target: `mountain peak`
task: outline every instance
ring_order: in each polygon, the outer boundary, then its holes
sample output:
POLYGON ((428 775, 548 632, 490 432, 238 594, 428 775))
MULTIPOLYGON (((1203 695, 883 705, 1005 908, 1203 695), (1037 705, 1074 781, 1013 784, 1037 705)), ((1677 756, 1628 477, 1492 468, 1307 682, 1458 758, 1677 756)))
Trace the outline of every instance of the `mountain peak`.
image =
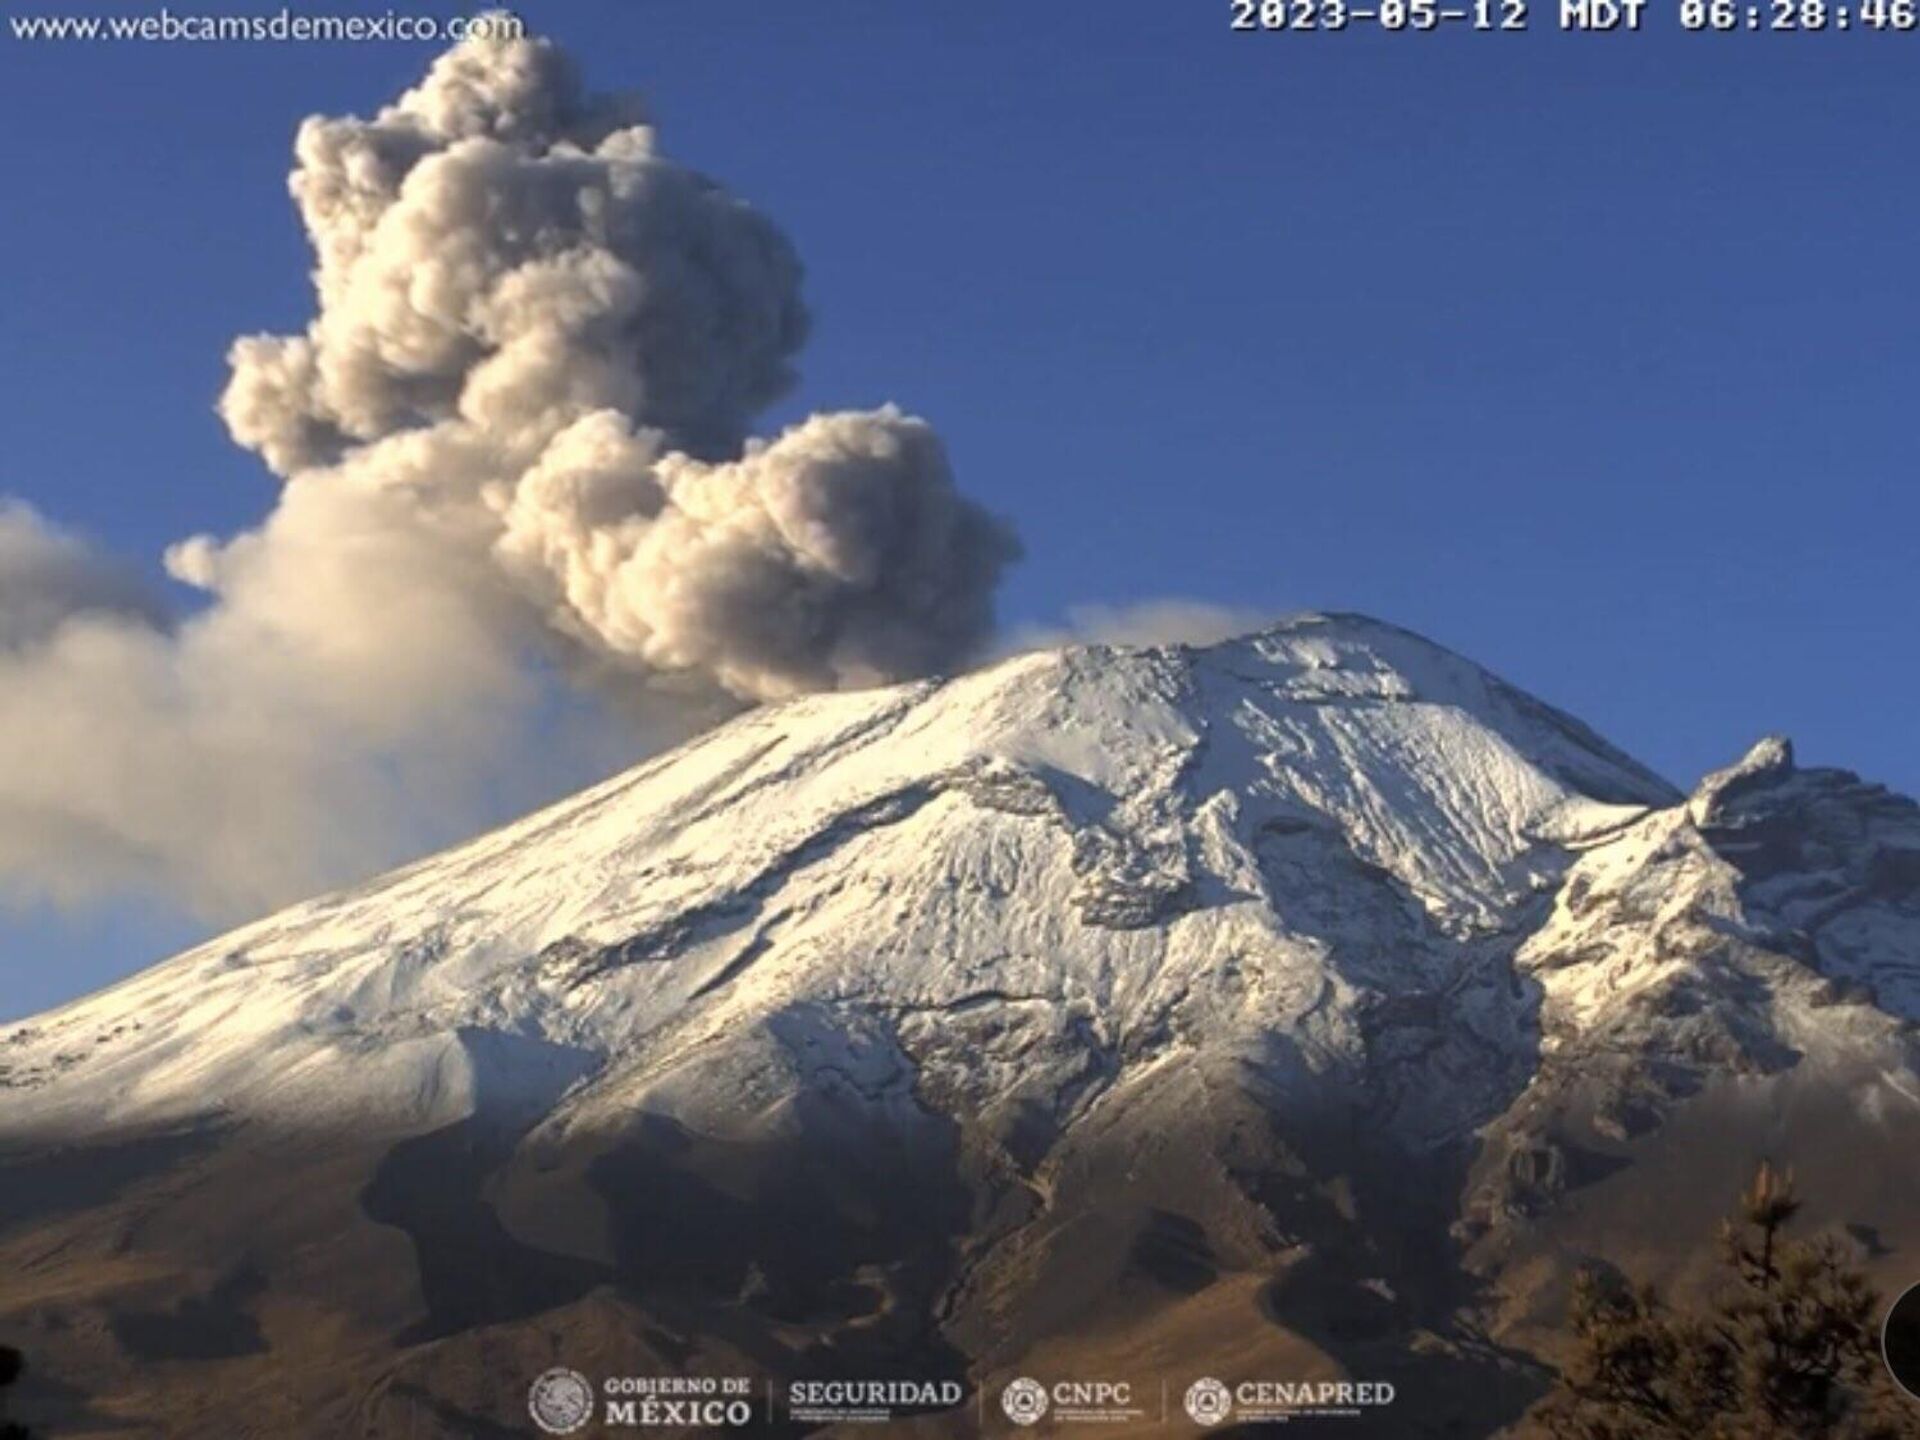
MULTIPOLYGON (((951 680, 814 696, 752 711, 672 752, 471 844, 246 927, 16 1033, 11 1082, 38 1090, 36 1109, 179 1115, 215 1099, 240 1111, 322 1111, 340 1105, 446 1108, 512 1089, 475 1033, 502 1032, 577 1051, 589 1070, 640 1052, 656 1057, 799 1004, 838 1007, 853 993, 893 1006, 948 1005, 974 990, 1094 1003, 1124 1029, 1213 971, 1226 951, 1263 954, 1282 993, 1304 984, 1297 932, 1347 921, 1311 918, 1312 906, 1344 904, 1390 928, 1411 922, 1406 951, 1445 966, 1445 939, 1504 933, 1559 879, 1572 847, 1678 798, 1669 786, 1570 718, 1411 632, 1355 615, 1304 615, 1211 647, 1073 647, 1030 653, 951 680)), ((579 1070, 541 1061, 535 1079, 579 1070)))
POLYGON ((1710 773, 1702 779, 1690 798, 1690 812, 1696 824, 1707 823, 1729 803, 1746 793, 1771 787, 1795 774, 1794 748, 1790 739, 1782 735, 1770 735, 1758 740, 1735 764, 1710 773))

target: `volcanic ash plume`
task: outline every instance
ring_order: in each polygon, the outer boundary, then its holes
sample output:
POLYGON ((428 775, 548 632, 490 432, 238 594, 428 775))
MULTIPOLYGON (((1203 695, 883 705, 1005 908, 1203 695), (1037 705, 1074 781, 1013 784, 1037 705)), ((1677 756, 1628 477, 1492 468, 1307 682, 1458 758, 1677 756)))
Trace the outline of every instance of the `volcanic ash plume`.
MULTIPOLYGON (((745 700, 918 674, 959 663, 991 630, 991 594, 1016 545, 1005 527, 956 494, 940 443, 925 426, 891 411, 816 417, 770 443, 744 445, 754 416, 787 388, 807 324, 792 247, 762 215, 663 156, 636 103, 585 98, 566 59, 544 43, 472 42, 442 58, 423 85, 372 120, 310 120, 301 131, 292 188, 318 256, 319 313, 304 336, 243 339, 222 408, 234 437, 295 481, 395 493, 452 542, 491 547, 508 581, 536 603, 553 631, 639 672, 693 672, 745 700)), ((178 571, 219 584, 219 564, 202 546, 178 571)))
POLYGON ((789 388, 808 325, 794 250, 767 218, 663 154, 638 102, 587 96, 567 59, 545 41, 473 39, 441 57, 422 83, 371 119, 309 119, 299 130, 291 189, 316 254, 316 314, 303 334, 239 340, 220 410, 232 435, 285 480, 276 508, 257 529, 226 540, 197 535, 168 550, 169 573, 210 593, 207 606, 173 627, 116 570, 23 511, 0 511, 0 873, 29 890, 81 894, 138 881, 224 909, 249 908, 376 865, 576 776, 512 767, 555 676, 670 729, 691 710, 933 673, 962 664, 993 631, 992 593, 1018 546, 1008 527, 956 492, 942 444, 928 426, 893 409, 816 416, 771 439, 753 439, 754 417, 789 388))

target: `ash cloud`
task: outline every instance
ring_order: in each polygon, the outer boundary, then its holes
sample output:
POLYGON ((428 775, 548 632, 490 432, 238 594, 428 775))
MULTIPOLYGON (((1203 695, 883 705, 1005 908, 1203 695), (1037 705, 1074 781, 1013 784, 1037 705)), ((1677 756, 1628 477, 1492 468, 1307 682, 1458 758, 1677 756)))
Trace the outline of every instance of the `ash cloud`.
MULTIPOLYGON (((637 102, 588 98, 562 54, 541 42, 474 41, 444 56, 425 82, 372 120, 310 120, 300 131, 292 190, 317 254, 318 313, 304 335, 241 340, 221 409, 235 438, 288 478, 395 497, 449 543, 485 553, 553 633, 635 673, 704 680, 745 701, 913 675, 959 665, 992 631, 992 590, 1018 549, 1008 528, 957 494, 940 441, 928 427, 893 410, 816 416, 774 440, 748 442, 755 416, 788 389, 807 328, 798 261, 784 236, 758 212, 664 155, 637 102)), ((221 589, 224 561, 205 540, 177 553, 174 573, 221 589)))
POLYGON ((122 620, 145 625, 162 624, 163 611, 157 600, 131 572, 95 552, 79 538, 59 530, 26 505, 0 498, 0 658, 44 643, 72 618, 88 615, 104 621, 122 620))
POLYGON ((304 333, 238 340, 220 410, 230 432, 284 481, 274 509, 256 529, 231 537, 189 536, 166 552, 169 574, 206 592, 205 606, 174 624, 117 567, 21 508, 0 510, 0 881, 31 894, 75 898, 131 887, 158 890, 225 917, 368 871, 606 767, 616 747, 610 717, 666 740, 731 705, 953 670, 992 636, 994 589, 1019 548, 1011 529, 959 492, 937 434, 895 408, 813 416, 776 437, 755 439, 755 417, 790 388, 808 325, 797 256, 768 218, 665 154, 638 101, 588 95, 567 58, 545 41, 474 39, 441 56, 423 81, 370 119, 313 117, 300 128, 290 189, 314 248, 316 311, 304 333), (593 697, 587 706, 553 700, 555 676, 593 697))
POLYGON ((1130 646, 1209 645, 1251 633, 1272 624, 1278 618, 1274 613, 1177 597, 1163 597, 1116 605, 1089 604, 1070 607, 1063 626, 1024 626, 1005 639, 1002 649, 1009 654, 1075 644, 1130 646))

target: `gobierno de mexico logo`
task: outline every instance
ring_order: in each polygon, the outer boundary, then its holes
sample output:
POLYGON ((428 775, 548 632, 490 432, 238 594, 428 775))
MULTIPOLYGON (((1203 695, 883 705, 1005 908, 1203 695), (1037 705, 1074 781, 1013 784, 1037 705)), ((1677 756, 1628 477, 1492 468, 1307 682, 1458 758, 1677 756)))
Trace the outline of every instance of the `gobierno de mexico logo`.
POLYGON ((594 1410, 594 1392, 590 1381, 578 1372, 564 1367, 556 1367, 543 1373, 535 1379, 529 1389, 528 1411, 536 1426, 549 1435, 569 1435, 582 1429, 591 1421, 594 1410))

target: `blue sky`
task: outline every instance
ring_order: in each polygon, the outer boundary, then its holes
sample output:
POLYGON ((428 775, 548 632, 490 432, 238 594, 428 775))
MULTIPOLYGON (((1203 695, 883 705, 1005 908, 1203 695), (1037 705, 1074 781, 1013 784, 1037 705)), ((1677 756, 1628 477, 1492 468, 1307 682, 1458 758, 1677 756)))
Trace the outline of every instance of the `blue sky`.
MULTIPOLYGON (((1775 729, 1793 734, 1803 756, 1920 792, 1915 645, 1920 288, 1914 272, 1917 35, 1683 36, 1664 12, 1639 36, 1561 37, 1538 5, 1531 34, 1231 36, 1224 3, 1065 0, 740 6, 575 0, 523 12, 577 52, 596 87, 644 90, 674 154, 718 176, 785 227, 807 262, 816 329, 800 388, 771 419, 895 399, 941 427, 967 490, 1017 521, 1030 553, 1003 593, 1008 621, 1052 621, 1073 604, 1178 595, 1261 609, 1362 609, 1430 634, 1570 710, 1683 783, 1775 729)), ((245 526, 271 504, 273 480, 228 441, 212 409, 233 335, 304 324, 308 257, 284 190, 291 130, 307 112, 369 111, 415 77, 432 53, 421 46, 25 46, 0 36, 0 274, 0 489, 146 563, 183 534, 245 526)), ((27 1011, 157 957, 195 928, 176 916, 147 910, 0 917, 1 1014, 27 1011)))

